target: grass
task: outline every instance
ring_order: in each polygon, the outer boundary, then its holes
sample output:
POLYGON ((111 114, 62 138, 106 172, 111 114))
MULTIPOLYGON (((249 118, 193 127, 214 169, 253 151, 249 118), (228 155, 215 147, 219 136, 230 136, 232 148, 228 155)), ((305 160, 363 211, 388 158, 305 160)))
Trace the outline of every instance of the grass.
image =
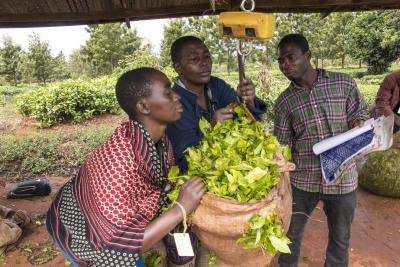
POLYGON ((43 175, 43 174, 60 175, 64 176, 73 174, 76 169, 83 161, 88 153, 104 142, 111 133, 114 127, 110 125, 100 125, 89 129, 85 129, 74 131, 68 131, 61 129, 54 132, 43 132, 29 133, 17 136, 10 134, 0 135, 0 176, 12 177, 16 178, 43 175))
POLYGON ((161 256, 157 251, 152 251, 145 257, 144 261, 146 266, 149 267, 156 267, 160 265, 161 261, 162 261, 161 256))
POLYGON ((37 243, 33 244, 27 244, 19 247, 23 250, 23 251, 25 255, 26 255, 29 262, 34 265, 38 265, 43 264, 49 262, 55 258, 59 254, 58 250, 54 248, 54 246, 50 243, 46 243, 40 244, 37 243))
POLYGON ((17 86, 7 85, 1 85, 0 88, 0 95, 9 96, 13 96, 21 93, 24 92, 32 90, 38 87, 39 87, 39 85, 33 84, 32 85, 26 84, 22 84, 17 86))

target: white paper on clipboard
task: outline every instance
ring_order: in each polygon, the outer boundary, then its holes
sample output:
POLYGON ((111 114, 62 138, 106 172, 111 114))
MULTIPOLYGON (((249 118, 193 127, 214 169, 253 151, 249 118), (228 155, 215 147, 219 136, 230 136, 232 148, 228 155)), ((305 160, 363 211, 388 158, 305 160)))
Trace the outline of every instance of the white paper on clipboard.
POLYGON ((360 127, 354 128, 348 131, 332 137, 326 139, 319 142, 313 146, 313 150, 314 154, 318 155, 345 142, 350 140, 357 136, 358 136, 372 129, 373 129, 374 119, 372 118, 366 121, 365 121, 364 125, 360 127))
POLYGON ((363 126, 352 129, 344 133, 323 140, 313 146, 313 152, 320 157, 323 177, 327 184, 334 184, 340 181, 340 174, 344 169, 345 164, 355 157, 362 157, 374 151, 385 150, 391 147, 393 140, 393 128, 394 116, 392 115, 387 117, 382 116, 374 120, 373 118, 365 122, 363 126))

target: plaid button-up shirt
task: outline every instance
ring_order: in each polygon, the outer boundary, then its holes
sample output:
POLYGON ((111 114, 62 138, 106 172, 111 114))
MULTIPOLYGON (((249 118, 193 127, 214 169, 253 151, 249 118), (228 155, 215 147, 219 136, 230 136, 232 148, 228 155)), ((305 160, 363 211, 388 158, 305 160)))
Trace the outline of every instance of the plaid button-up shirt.
POLYGON ((278 98, 275 105, 275 112, 274 133, 280 142, 289 145, 292 152, 292 160, 296 165, 296 170, 290 173, 292 184, 299 189, 310 192, 317 192, 325 194, 344 194, 354 191, 357 187, 357 173, 354 160, 348 165, 339 178, 340 182, 334 185, 328 185, 323 181, 319 156, 315 155, 312 150, 313 145, 322 140, 349 130, 357 120, 366 120, 369 116, 364 100, 354 80, 348 75, 317 69, 317 79, 311 90, 303 88, 292 82, 289 86, 278 98))

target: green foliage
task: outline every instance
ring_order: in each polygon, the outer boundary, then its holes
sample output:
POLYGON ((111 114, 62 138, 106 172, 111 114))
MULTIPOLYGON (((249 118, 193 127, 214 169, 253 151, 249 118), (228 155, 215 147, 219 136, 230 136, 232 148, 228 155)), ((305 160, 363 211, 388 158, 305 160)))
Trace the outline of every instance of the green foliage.
POLYGON ((35 118, 40 122, 42 127, 49 127, 55 124, 65 122, 72 122, 77 123, 94 116, 106 113, 110 113, 115 114, 119 112, 119 107, 116 100, 114 89, 115 80, 110 77, 107 80, 101 79, 90 82, 81 80, 75 81, 68 81, 57 83, 34 90, 25 93, 17 96, 17 109, 23 116, 31 116, 35 118))
POLYGON ((67 79, 71 77, 71 74, 68 68, 67 62, 63 53, 61 51, 57 56, 52 59, 52 77, 51 77, 53 81, 58 81, 67 79))
POLYGON ((359 178, 359 182, 362 187, 376 194, 384 196, 393 197, 400 197, 400 164, 399 166, 400 158, 400 149, 392 148, 388 150, 380 152, 375 152, 369 155, 367 161, 363 167, 360 173, 359 178))
POLYGON ((30 170, 30 172, 34 175, 44 173, 51 167, 50 163, 51 164, 48 159, 37 157, 39 158, 27 158, 22 161, 21 168, 23 169, 30 170))
POLYGON ((208 257, 208 266, 211 267, 216 267, 217 258, 215 254, 216 253, 214 253, 210 251, 208 257))
POLYGON ((236 46, 237 40, 232 38, 224 38, 219 34, 218 21, 218 16, 206 16, 202 17, 192 17, 188 19, 188 31, 192 34, 198 37, 203 40, 206 45, 209 49, 213 58, 213 62, 219 65, 226 63, 227 71, 229 73, 236 68, 236 46))
POLYGON ((266 197, 271 189, 277 184, 280 178, 279 166, 275 159, 276 154, 288 148, 280 145, 275 137, 265 132, 259 122, 252 122, 245 117, 243 108, 236 106, 235 111, 238 117, 237 119, 227 121, 223 124, 218 123, 213 127, 204 119, 200 119, 200 128, 203 134, 203 139, 197 147, 191 147, 186 150, 187 154, 186 158, 188 162, 188 170, 186 174, 182 176, 178 176, 178 167, 171 168, 168 176, 171 181, 177 185, 175 189, 170 196, 171 201, 175 201, 180 187, 189 177, 196 176, 202 177, 205 183, 207 191, 218 196, 243 202, 248 202, 260 200, 266 197))
POLYGON ((77 79, 80 77, 88 77, 90 74, 90 66, 86 60, 86 56, 82 54, 82 49, 76 49, 74 50, 73 50, 69 57, 68 66, 70 74, 71 72, 71 76, 73 79, 77 79))
POLYGON ((155 251, 153 251, 146 256, 144 260, 145 266, 150 267, 157 267, 161 263, 162 259, 159 253, 155 251))
MULTIPOLYGON (((25 164, 36 171, 47 166, 39 161, 47 158, 43 156, 35 154, 24 145, 25 141, 19 141, 17 137, 9 137, 1 136, 1 143, 0 156, 4 158, 0 173, 17 173, 21 171, 21 165, 25 157, 39 159, 37 164, 33 164, 27 160, 25 164), (12 162, 18 162, 14 166, 12 162)), ((256 86, 257 96, 267 101, 268 105, 268 110, 265 118, 268 122, 273 120, 273 109, 274 101, 278 96, 289 84, 289 82, 278 69, 270 69, 267 78, 270 88, 269 92, 265 91, 259 77, 259 73, 260 65, 253 64, 249 64, 247 74, 248 77, 252 79, 256 86)), ((31 85, 9 86, 0 86, 0 95, 12 96, 16 95, 16 99, 18 103, 23 100, 18 106, 21 113, 25 116, 32 116, 37 105, 44 105, 41 94, 43 88, 54 88, 58 87, 60 83, 56 83, 46 86, 31 85), (25 94, 17 95, 22 92, 31 92, 30 97, 21 97, 25 94)), ((104 140, 107 136, 108 132, 101 138, 97 136, 101 133, 96 132, 92 134, 77 134, 75 139, 68 140, 60 139, 60 144, 70 141, 72 145, 66 146, 65 152, 72 149, 71 155, 66 158, 64 163, 59 162, 54 166, 58 166, 60 173, 70 169, 70 166, 76 166, 77 162, 82 159, 91 149, 101 143, 92 141, 93 140, 104 140), (82 145, 86 143, 89 146, 82 145)), ((374 103, 376 94, 380 83, 383 79, 384 75, 366 75, 361 78, 356 80, 358 86, 366 101, 369 106, 374 103)), ((119 75, 117 73, 110 76, 104 76, 91 81, 80 80, 63 82, 63 84, 83 83, 82 88, 90 87, 94 90, 106 91, 112 93, 114 90, 115 82, 119 75)), ((238 77, 237 73, 228 74, 225 72, 215 73, 215 75, 224 79, 235 88, 238 81, 238 77)), ((339 71, 344 72, 354 77, 355 73, 362 71, 362 69, 333 69, 333 71, 339 71)), ((176 74, 171 67, 166 67, 163 71, 171 78, 176 77, 176 74)), ((51 145, 54 138, 46 135, 43 143, 46 144, 47 139, 51 145)), ((55 172, 52 165, 45 171, 50 173, 55 172)), ((115 101, 113 95, 112 98, 108 97, 106 101, 115 101)), ((27 169, 26 172, 32 174, 34 170, 27 169)), ((42 145, 32 145, 30 142, 27 146, 36 146, 41 147, 42 145)), ((74 101, 81 98, 75 96, 74 101)), ((0 108, 0 113, 5 110, 0 108)))
POLYGON ((41 41, 38 34, 34 33, 30 37, 27 55, 27 62, 25 63, 32 72, 32 76, 39 82, 43 84, 47 82, 51 79, 52 69, 52 59, 49 44, 48 42, 41 41))
POLYGON ((171 66, 167 66, 162 69, 164 70, 162 70, 165 75, 166 73, 166 75, 172 82, 176 80, 178 76, 178 75, 175 71, 171 66))
POLYGON ((277 35, 273 39, 273 47, 277 47, 279 40, 285 35, 292 33, 301 33, 307 38, 313 58, 315 58, 317 67, 319 63, 318 59, 322 59, 322 68, 324 59, 341 59, 342 67, 344 66, 346 54, 347 34, 349 30, 349 25, 354 15, 351 13, 333 13, 323 19, 320 14, 283 13, 277 15, 277 35))
POLYGON ((7 36, 3 38, 2 48, 0 48, 0 74, 4 76, 6 81, 15 85, 21 80, 21 72, 20 67, 22 63, 20 55, 22 51, 20 45, 13 43, 11 37, 7 36))
POLYGON ((79 58, 85 60, 89 68, 89 74, 92 76, 96 76, 110 74, 118 67, 120 62, 127 56, 131 55, 141 47, 141 39, 138 37, 135 29, 129 29, 119 23, 104 24, 88 26, 87 30, 91 36, 84 46, 81 47, 79 58))
POLYGON ((8 85, 4 86, 0 86, 0 95, 10 96, 14 96, 19 94, 33 89, 37 87, 38 86, 32 85, 23 85, 15 86, 8 85))
POLYGON ((160 59, 146 50, 138 50, 133 54, 125 58, 121 61, 119 65, 122 66, 122 69, 118 69, 114 74, 114 75, 118 73, 117 77, 124 72, 130 70, 141 67, 152 67, 161 71, 172 81, 174 81, 178 75, 170 64, 164 67, 161 66, 160 59))
POLYGON ((248 225, 246 227, 245 232, 243 236, 237 240, 237 243, 243 244, 244 249, 248 249, 261 248, 270 255, 274 255, 278 252, 286 253, 290 253, 290 250, 287 244, 291 243, 284 233, 284 230, 282 226, 282 222, 275 211, 267 216, 265 216, 258 214, 253 215, 249 221, 248 225))
MULTIPOLYGON (((361 78, 357 79, 357 77, 355 80, 361 93, 362 94, 367 105, 370 108, 374 105, 376 97, 376 94, 380 86, 380 84, 384 78, 385 74, 381 74, 383 75, 365 75, 361 78)), ((352 73, 349 74, 352 75, 352 73)))
POLYGON ((386 71, 392 62, 399 57, 400 53, 400 11, 375 11, 373 12, 358 13, 351 25, 349 35, 349 53, 352 57, 364 61, 368 66, 368 72, 372 74, 380 74, 386 71))
POLYGON ((160 61, 162 66, 165 67, 169 65, 172 65, 171 61, 170 52, 170 48, 173 42, 180 37, 188 34, 187 28, 186 27, 187 23, 185 19, 176 19, 171 21, 168 25, 164 26, 163 37, 161 45, 160 57, 160 61))
POLYGON ((327 28, 329 35, 327 38, 329 39, 328 54, 330 59, 341 58, 341 68, 345 68, 345 58, 347 54, 348 38, 348 33, 351 29, 351 22, 354 18, 354 13, 345 13, 339 12, 341 13, 333 13, 328 16, 325 25, 327 25, 327 28))
POLYGON ((28 177, 42 174, 63 175, 71 175, 78 166, 82 163, 88 153, 103 143, 113 130, 113 126, 104 125, 87 131, 82 130, 78 130, 74 132, 59 131, 48 133, 40 133, 16 136, 12 135, 4 135, 0 136, 0 176, 10 176, 17 175, 20 177, 28 177))
POLYGON ((29 58, 28 57, 28 53, 24 51, 23 50, 20 54, 21 60, 22 63, 20 67, 21 75, 22 76, 21 79, 23 83, 36 83, 38 82, 34 76, 33 73, 33 65, 29 58))
POLYGON ((295 33, 300 33, 304 35, 307 39, 314 56, 318 58, 323 55, 324 51, 320 50, 322 44, 324 45, 325 38, 321 35, 325 30, 324 26, 324 22, 321 18, 319 14, 312 14, 290 13, 285 13, 277 15, 277 39, 275 44, 275 48, 282 37, 288 34, 295 33))
POLYGON ((151 51, 143 50, 137 50, 132 54, 127 56, 122 60, 121 60, 119 64, 124 71, 126 71, 134 69, 141 67, 152 67, 158 69, 160 69, 160 62, 158 58, 154 55, 149 52, 151 51))

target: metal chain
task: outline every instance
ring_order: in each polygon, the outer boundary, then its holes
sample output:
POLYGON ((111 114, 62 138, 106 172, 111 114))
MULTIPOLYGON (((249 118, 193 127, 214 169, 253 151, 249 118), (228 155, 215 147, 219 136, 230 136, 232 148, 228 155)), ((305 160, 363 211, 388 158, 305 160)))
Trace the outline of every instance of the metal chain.
POLYGON ((242 0, 240 7, 242 11, 248 12, 252 12, 255 8, 255 1, 253 0, 242 0), (250 5, 250 9, 246 9, 246 4, 249 4, 250 5))

